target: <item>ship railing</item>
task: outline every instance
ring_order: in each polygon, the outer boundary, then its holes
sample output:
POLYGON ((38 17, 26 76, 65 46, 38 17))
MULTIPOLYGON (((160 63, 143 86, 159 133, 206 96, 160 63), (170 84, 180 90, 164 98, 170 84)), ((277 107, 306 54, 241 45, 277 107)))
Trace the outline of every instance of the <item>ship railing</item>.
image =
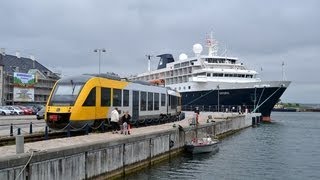
POLYGON ((204 112, 234 112, 245 113, 249 113, 253 111, 254 110, 254 106, 252 105, 215 105, 183 105, 182 108, 183 111, 194 111, 198 110, 204 112))

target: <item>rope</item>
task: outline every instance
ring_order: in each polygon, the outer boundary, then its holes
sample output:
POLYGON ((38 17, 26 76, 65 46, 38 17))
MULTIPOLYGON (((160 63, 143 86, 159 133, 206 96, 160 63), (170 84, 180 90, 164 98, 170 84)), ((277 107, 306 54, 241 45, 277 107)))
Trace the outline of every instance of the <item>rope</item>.
POLYGON ((64 132, 64 131, 70 124, 71 123, 68 124, 63 128, 59 130, 54 130, 57 132, 64 132))
POLYGON ((31 151, 31 155, 29 159, 23 168, 20 172, 15 179, 16 180, 18 179, 27 166, 30 162, 34 154, 34 151, 31 151))
POLYGON ((32 123, 32 126, 39 127, 43 127, 43 124, 46 124, 44 123, 36 123, 38 124, 32 123), (39 124, 40 124, 42 125, 38 125, 39 124))
POLYGON ((69 131, 78 131, 83 129, 89 124, 86 123, 85 125, 80 128, 74 128, 74 127, 70 125, 70 127, 73 129, 69 131))
POLYGON ((277 90, 273 92, 270 96, 259 105, 256 107, 255 108, 252 112, 255 113, 256 110, 260 107, 268 100, 283 86, 280 86, 277 90))
POLYGON ((96 130, 100 128, 104 122, 102 121, 99 126, 95 128, 94 126, 90 126, 90 128, 93 128, 91 129, 96 130))
POLYGON ((265 85, 262 92, 260 95, 259 99, 257 103, 258 106, 259 104, 259 103, 264 92, 265 88, 265 85))

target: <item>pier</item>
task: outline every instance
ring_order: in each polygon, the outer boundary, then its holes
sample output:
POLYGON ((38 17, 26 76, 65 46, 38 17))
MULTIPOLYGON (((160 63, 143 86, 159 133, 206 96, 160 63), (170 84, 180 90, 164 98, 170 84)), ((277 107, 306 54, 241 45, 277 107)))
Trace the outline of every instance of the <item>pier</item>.
POLYGON ((172 157, 182 151, 186 142, 191 141, 195 134, 199 137, 207 135, 223 137, 247 127, 250 127, 259 123, 260 114, 217 113, 201 112, 198 125, 190 125, 193 117, 193 112, 186 112, 186 119, 179 121, 165 124, 136 128, 132 128, 131 135, 113 134, 109 132, 105 133, 93 133, 88 135, 28 143, 24 145, 24 153, 16 154, 16 145, 0 147, 0 179, 83 179, 103 177, 104 178, 112 178, 122 176, 165 159, 172 157), (213 119, 207 119, 210 114, 213 119))

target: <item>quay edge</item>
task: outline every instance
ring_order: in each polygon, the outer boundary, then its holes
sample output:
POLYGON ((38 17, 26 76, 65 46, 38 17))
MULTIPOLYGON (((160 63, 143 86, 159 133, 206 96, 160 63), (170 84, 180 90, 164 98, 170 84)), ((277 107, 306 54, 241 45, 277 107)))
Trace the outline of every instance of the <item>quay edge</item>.
POLYGON ((84 143, 80 145, 67 146, 62 148, 50 149, 46 151, 36 152, 32 153, 32 158, 30 158, 30 153, 24 153, 20 155, 15 155, 8 157, 2 157, 0 160, 0 179, 16 179, 19 173, 22 172, 18 179, 49 179, 92 179, 113 178, 122 176, 134 172, 138 169, 149 166, 162 160, 170 158, 182 151, 186 142, 191 140, 197 132, 198 137, 204 136, 208 134, 224 136, 242 129, 253 125, 253 119, 259 119, 260 113, 243 115, 239 114, 224 115, 215 119, 216 122, 202 123, 197 126, 189 126, 181 128, 177 127, 151 133, 129 135, 121 139, 106 140, 92 143, 84 143))

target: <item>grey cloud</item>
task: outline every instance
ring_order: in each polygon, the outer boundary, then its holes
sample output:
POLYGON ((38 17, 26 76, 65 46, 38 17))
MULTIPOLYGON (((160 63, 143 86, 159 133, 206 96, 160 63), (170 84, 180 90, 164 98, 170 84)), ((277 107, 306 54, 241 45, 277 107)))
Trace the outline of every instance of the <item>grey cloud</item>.
MULTIPOLYGON (((213 30, 215 37, 220 43, 220 49, 228 48, 228 55, 237 56, 249 66, 258 70, 263 67, 262 77, 268 79, 279 79, 281 75, 281 61, 285 61, 287 78, 294 81, 292 88, 283 96, 289 101, 304 102, 320 102, 320 98, 315 87, 319 81, 316 75, 320 65, 318 61, 319 57, 320 38, 318 34, 320 14, 318 10, 320 6, 320 1, 261 1, 246 0, 216 1, 207 0, 199 1, 190 0, 182 1, 137 1, 105 1, 101 0, 63 1, 44 1, 38 0, 20 1, 0 1, 0 47, 6 48, 9 53, 18 50, 24 55, 34 54, 43 65, 59 68, 64 74, 71 75, 80 72, 98 72, 98 56, 92 49, 103 47, 107 49, 107 53, 102 54, 102 70, 107 71, 113 71, 117 73, 133 74, 145 71, 147 68, 145 54, 173 53, 176 58, 182 52, 192 55, 192 44, 197 43, 204 43, 205 34, 213 30), (298 92, 306 87, 310 87, 310 93, 314 92, 315 97, 311 98, 298 92), (309 82, 307 86, 302 82, 309 82)), ((153 68, 157 63, 156 59, 153 59, 153 68)))

